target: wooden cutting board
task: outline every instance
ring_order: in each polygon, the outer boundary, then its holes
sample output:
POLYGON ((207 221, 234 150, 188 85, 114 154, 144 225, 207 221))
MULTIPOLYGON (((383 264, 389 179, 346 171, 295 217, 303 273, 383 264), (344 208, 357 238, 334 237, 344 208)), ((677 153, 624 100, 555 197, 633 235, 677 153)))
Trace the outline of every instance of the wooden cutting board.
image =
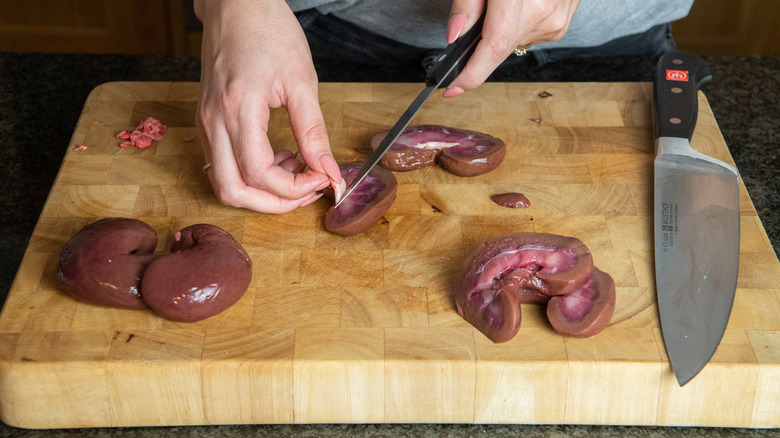
MULTIPOLYGON (((739 287, 727 331, 712 362, 689 384, 680 389, 670 368, 660 332, 655 296, 652 251, 652 123, 650 83, 490 83, 455 99, 431 98, 414 121, 485 131, 506 140, 509 152, 500 168, 480 177, 459 178, 437 167, 399 175, 398 200, 380 223, 361 235, 344 239, 324 231, 325 199, 285 215, 267 215, 223 206, 217 201, 202 170, 203 156, 193 124, 197 93, 196 83, 107 83, 90 94, 0 317, 0 415, 8 425, 33 428, 194 424, 361 422, 554 423, 780 427, 780 265, 743 185, 739 287), (244 297, 225 313, 194 324, 169 322, 152 312, 108 309, 77 302, 56 288, 55 260, 67 240, 84 225, 106 216, 138 217, 152 225, 161 237, 157 250, 165 253, 177 229, 202 221, 228 229, 247 250, 254 261, 252 284, 244 297), (591 248, 596 266, 611 274, 617 284, 617 305, 611 325, 594 338, 565 338, 551 329, 540 306, 524 305, 522 327, 513 341, 495 345, 455 313, 452 286, 467 253, 489 237, 517 231, 548 232, 579 237, 591 248), (147 149, 119 149, 116 135, 150 115, 169 125, 163 140, 147 149), (505 209, 490 202, 489 195, 509 191, 525 193, 532 205, 526 209, 505 209)), ((372 134, 390 126, 419 90, 420 84, 321 84, 320 98, 336 158, 341 162, 361 158, 372 134)), ((704 94, 700 94, 700 117, 692 144, 700 151, 733 164, 704 94)), ((272 111, 270 134, 274 147, 295 148, 284 109, 272 111)))

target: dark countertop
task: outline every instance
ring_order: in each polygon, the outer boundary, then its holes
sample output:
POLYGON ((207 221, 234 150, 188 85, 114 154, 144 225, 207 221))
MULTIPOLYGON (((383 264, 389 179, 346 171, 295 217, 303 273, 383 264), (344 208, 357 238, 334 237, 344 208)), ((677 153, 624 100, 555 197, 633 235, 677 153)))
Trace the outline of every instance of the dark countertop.
MULTIPOLYGON (((0 273, 0 303, 5 299, 89 92, 99 84, 111 81, 198 81, 201 73, 198 57, 13 53, 0 53, 0 149, 5 157, 0 162, 0 273)), ((711 56, 706 58, 710 63, 714 78, 706 93, 722 132, 776 253, 780 253, 780 108, 780 56, 711 56)), ((0 423, 0 437, 105 436, 228 436, 365 436, 378 437, 447 436, 451 437, 502 436, 560 437, 565 436, 622 437, 777 436, 778 431, 749 429, 542 425, 261 425, 28 431, 13 428, 0 423)), ((489 80, 510 82, 517 81, 651 81, 656 60, 641 58, 564 60, 538 69, 517 65, 495 73, 489 80)), ((316 64, 322 82, 422 82, 423 72, 416 68, 370 67, 350 63, 319 60, 316 64)))

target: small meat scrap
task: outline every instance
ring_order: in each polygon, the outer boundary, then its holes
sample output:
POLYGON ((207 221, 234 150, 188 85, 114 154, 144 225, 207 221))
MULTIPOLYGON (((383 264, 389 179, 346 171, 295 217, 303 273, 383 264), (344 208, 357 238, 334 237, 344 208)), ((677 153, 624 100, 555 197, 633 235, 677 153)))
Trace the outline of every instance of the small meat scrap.
POLYGON ((509 193, 495 194, 491 196, 491 200, 497 204, 504 207, 513 208, 527 208, 530 206, 530 202, 526 196, 520 193, 511 192, 509 193))
POLYGON ((162 140, 166 126, 156 119, 152 117, 147 117, 132 131, 126 130, 117 134, 117 138, 127 140, 119 145, 122 149, 130 146, 134 146, 140 148, 146 148, 151 146, 152 142, 162 140))
POLYGON ((74 151, 80 151, 87 150, 89 146, 81 144, 83 145, 79 145, 73 148, 74 151))
POLYGON ((195 137, 196 136, 191 135, 187 135, 183 137, 182 136, 182 141, 186 142, 190 142, 194 141, 195 137))

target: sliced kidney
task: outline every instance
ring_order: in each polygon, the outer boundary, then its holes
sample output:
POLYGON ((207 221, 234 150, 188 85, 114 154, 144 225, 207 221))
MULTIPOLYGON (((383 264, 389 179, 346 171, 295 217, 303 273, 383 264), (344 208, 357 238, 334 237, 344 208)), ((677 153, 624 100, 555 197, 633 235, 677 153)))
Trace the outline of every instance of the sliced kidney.
POLYGON ((546 312, 552 327, 558 332, 565 335, 579 337, 589 337, 602 331, 609 323, 614 312, 616 297, 614 280, 608 275, 595 267, 588 282, 581 288, 566 295, 553 297, 549 300, 546 312))
POLYGON ((555 295, 567 294, 582 288, 588 281, 593 270, 592 256, 586 245, 576 238, 544 233, 515 233, 488 240, 469 255, 464 264, 459 287, 456 293, 456 305, 459 313, 474 326, 495 342, 503 342, 514 337, 519 328, 521 303, 545 303, 555 295))
POLYGON ((505 342, 513 338, 519 330, 521 322, 521 308, 517 291, 518 286, 513 279, 494 287, 478 290, 468 296, 458 295, 456 302, 458 313, 495 343, 505 342))
MULTIPOLYGON (((505 156, 506 146, 503 140, 480 132, 460 129, 437 125, 419 125, 406 128, 381 159, 380 164, 387 169, 394 171, 410 171, 440 163, 444 167, 458 176, 474 176, 486 173, 498 167, 505 156)), ((372 150, 377 148, 388 131, 382 131, 374 136, 371 141, 372 150)))
POLYGON ((519 278, 518 285, 522 287, 531 288, 548 295, 566 294, 579 288, 586 282, 593 267, 592 255, 586 245, 577 238, 545 233, 522 232, 501 236, 490 239, 481 245, 466 259, 462 279, 462 287, 466 293, 471 293, 475 290, 488 288, 500 281, 510 273, 519 278))
POLYGON ((86 302, 103 306, 130 309, 144 309, 148 307, 141 295, 140 285, 143 272, 155 257, 153 253, 157 245, 158 239, 156 231, 149 225, 137 219, 123 218, 104 218, 84 227, 67 242, 60 255, 57 268, 57 278, 62 289, 73 297, 86 302))
POLYGON ((186 227, 176 234, 170 254, 158 257, 149 265, 144 273, 141 284, 144 299, 152 309, 167 319, 184 322, 193 322, 205 319, 223 311, 237 302, 246 291, 251 281, 252 267, 251 259, 241 245, 226 231, 213 225, 205 224, 197 224, 186 227))
MULTIPOLYGON (((359 234, 374 225, 387 211, 394 202, 398 183, 393 173, 376 165, 349 195, 337 206, 331 207, 325 215, 325 228, 331 232, 340 235, 347 236, 359 234)), ((352 162, 340 165, 342 179, 347 185, 353 181, 364 162, 352 162)), ((325 194, 333 200, 333 191, 329 189, 325 194)))

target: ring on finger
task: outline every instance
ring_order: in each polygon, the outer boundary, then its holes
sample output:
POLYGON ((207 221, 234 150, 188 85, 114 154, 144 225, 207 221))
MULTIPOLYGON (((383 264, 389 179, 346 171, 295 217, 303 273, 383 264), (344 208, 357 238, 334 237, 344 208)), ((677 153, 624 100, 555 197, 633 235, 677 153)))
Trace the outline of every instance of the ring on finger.
POLYGON ((534 44, 530 43, 526 45, 520 44, 514 49, 513 54, 517 56, 522 56, 527 54, 527 50, 534 44))
POLYGON ((207 173, 209 169, 212 165, 212 163, 210 162, 206 162, 202 167, 202 171, 205 173, 207 173))

